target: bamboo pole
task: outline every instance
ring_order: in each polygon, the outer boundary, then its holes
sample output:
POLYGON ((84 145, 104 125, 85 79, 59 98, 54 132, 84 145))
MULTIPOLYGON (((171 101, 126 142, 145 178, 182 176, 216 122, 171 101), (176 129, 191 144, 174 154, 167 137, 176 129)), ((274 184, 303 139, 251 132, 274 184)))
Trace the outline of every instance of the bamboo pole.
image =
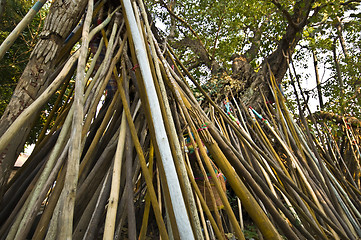
POLYGON ((122 5, 125 10, 128 23, 127 26, 129 28, 132 35, 140 68, 144 81, 146 87, 148 100, 152 114, 152 118, 155 130, 155 134, 167 180, 169 187, 170 194, 180 235, 182 239, 194 239, 193 233, 191 227, 180 187, 174 164, 172 161, 172 156, 162 119, 160 108, 158 102, 158 98, 153 84, 153 80, 149 65, 147 56, 143 46, 143 42, 137 25, 130 1, 128 0, 123 0, 122 5))
POLYGON ((139 140, 137 136, 136 130, 133 122, 125 95, 122 85, 119 85, 118 89, 123 103, 124 109, 127 119, 128 124, 130 128, 133 141, 140 161, 143 174, 146 181, 151 200, 151 201, 156 218, 158 226, 160 230, 160 234, 164 240, 168 239, 168 234, 167 236, 166 228, 161 215, 160 210, 158 207, 158 203, 150 174, 146 164, 142 148, 141 147, 139 140))
POLYGON ((73 217, 79 170, 79 165, 82 148, 82 134, 84 111, 83 113, 84 97, 84 83, 86 59, 88 51, 89 40, 88 36, 92 18, 94 4, 93 0, 88 0, 87 11, 82 34, 82 42, 77 70, 76 79, 74 101, 74 110, 71 135, 72 143, 69 152, 68 160, 67 164, 65 181, 64 185, 62 202, 63 202, 61 209, 60 226, 59 239, 71 239, 73 230, 73 217))
POLYGON ((109 202, 106 216, 104 233, 103 235, 103 239, 113 239, 114 234, 116 214, 118 205, 119 192, 120 188, 120 182, 123 156, 125 144, 126 128, 126 120, 125 115, 123 110, 119 136, 117 145, 117 149, 115 154, 113 168, 111 190, 109 198, 109 202))
POLYGON ((82 239, 85 240, 89 240, 96 239, 96 231, 99 225, 100 219, 103 213, 103 210, 105 206, 108 199, 107 196, 109 196, 110 186, 110 178, 112 167, 110 167, 107 172, 105 178, 104 183, 102 186, 101 191, 94 210, 90 221, 82 239))
POLYGON ((38 0, 29 11, 25 16, 15 28, 7 37, 1 45, 0 48, 0 60, 2 59, 8 49, 10 48, 21 33, 28 25, 46 2, 48 0, 38 0))
MULTIPOLYGON (((145 200, 146 202, 144 211, 143 216, 141 229, 139 235, 139 240, 144 240, 146 236, 147 229, 149 216, 150 208, 150 197, 148 193, 146 193, 145 200)), ((154 149, 152 141, 150 144, 149 157, 148 161, 149 163, 149 171, 150 175, 153 175, 153 167, 154 149)))
MULTIPOLYGON (((125 160, 125 174, 126 182, 125 186, 126 198, 126 202, 128 214, 128 238, 131 240, 136 240, 136 222, 134 202, 134 191, 132 175, 133 175, 133 151, 134 147, 132 143, 132 139, 129 127, 127 127, 126 140, 128 143, 126 147, 125 160)), ((130 103, 129 92, 129 81, 126 72, 124 61, 122 58, 122 66, 123 84, 126 94, 127 102, 130 103)))
POLYGON ((159 47, 156 41, 154 41, 154 37, 151 31, 144 5, 142 0, 138 0, 148 35, 148 41, 150 44, 151 54, 148 55, 153 56, 156 75, 159 83, 160 95, 163 101, 166 114, 166 116, 163 116, 165 121, 167 122, 169 126, 170 138, 173 146, 174 146, 176 154, 175 160, 176 168, 179 169, 181 180, 181 185, 183 182, 185 192, 185 196, 187 201, 192 222, 194 226, 197 239, 202 240, 203 238, 199 218, 197 212, 194 198, 191 190, 191 186, 188 180, 180 145, 177 139, 177 134, 175 130, 175 126, 168 100, 164 83, 157 56, 157 51, 160 52, 159 47))
MULTIPOLYGON (((267 217, 261 209, 258 204, 243 184, 240 179, 238 179, 232 183, 237 184, 237 188, 235 184, 232 189, 236 190, 240 186, 242 190, 238 189, 238 196, 244 204, 247 210, 252 217, 252 218, 265 236, 266 238, 273 239, 281 239, 280 236, 276 230, 267 217)), ((224 169, 221 167, 222 170, 226 170, 228 173, 225 175, 228 177, 235 176, 229 165, 223 165, 224 169)), ((204 92, 204 91, 195 80, 194 83, 200 90, 204 92)), ((174 82, 172 82, 174 89, 177 89, 174 82)), ((200 138, 198 141, 198 144, 201 144, 200 138)), ((196 131, 195 127, 192 131, 196 131)), ((217 107, 219 106, 214 106, 217 107)), ((221 163, 224 164, 226 163, 221 163)))

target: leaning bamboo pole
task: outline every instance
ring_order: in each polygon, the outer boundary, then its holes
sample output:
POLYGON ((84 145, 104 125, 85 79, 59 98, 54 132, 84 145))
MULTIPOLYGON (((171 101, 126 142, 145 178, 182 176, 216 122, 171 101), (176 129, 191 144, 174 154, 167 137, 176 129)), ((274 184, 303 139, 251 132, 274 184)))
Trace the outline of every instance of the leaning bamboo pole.
POLYGON ((146 53, 143 47, 143 43, 134 15, 131 4, 129 0, 125 0, 121 2, 124 9, 125 9, 127 21, 127 26, 132 34, 138 60, 139 64, 147 91, 148 100, 152 113, 152 118, 155 130, 157 142, 163 163, 168 183, 172 202, 174 209, 177 223, 181 237, 185 239, 194 239, 186 211, 186 209, 180 188, 175 168, 172 162, 172 156, 169 145, 164 126, 161 124, 162 118, 158 102, 158 98, 153 83, 152 84, 153 79, 150 70, 149 63, 146 61, 147 57, 146 53))
POLYGON ((1 60, 9 48, 10 48, 21 33, 28 25, 46 2, 48 0, 38 0, 25 16, 16 27, 3 42, 0 46, 0 60, 1 60))

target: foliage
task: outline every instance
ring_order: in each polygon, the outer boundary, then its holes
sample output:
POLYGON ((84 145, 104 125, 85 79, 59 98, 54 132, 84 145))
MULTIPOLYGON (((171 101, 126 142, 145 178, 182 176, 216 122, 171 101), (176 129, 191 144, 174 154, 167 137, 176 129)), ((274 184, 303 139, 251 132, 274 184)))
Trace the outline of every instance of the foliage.
MULTIPOLYGON (((283 33, 282 31, 285 27, 285 22, 280 20, 284 17, 276 12, 274 6, 267 1, 242 1, 232 0, 222 1, 194 0, 186 0, 188 1, 177 2, 173 11, 180 18, 186 21, 187 25, 177 23, 174 38, 170 45, 177 48, 178 54, 184 62, 188 63, 188 67, 192 68, 192 64, 199 66, 195 62, 200 59, 194 51, 189 51, 189 47, 183 39, 189 39, 197 40, 195 35, 190 31, 189 26, 193 29, 198 36, 199 40, 207 52, 210 60, 216 60, 226 71, 230 71, 230 58, 234 53, 245 54, 255 44, 261 43, 255 55, 250 56, 251 60, 254 60, 255 66, 259 63, 258 59, 269 54, 276 46, 283 33), (258 33, 262 33, 262 35, 258 39, 258 33)), ((166 32, 170 33, 174 24, 171 20, 171 17, 164 12, 164 6, 152 4, 151 8, 154 14, 164 22, 166 27, 166 32)))
POLYGON ((351 115, 359 115, 360 111, 355 108, 355 103, 352 99, 356 100, 357 89, 360 83, 356 80, 360 78, 360 63, 359 63, 361 51, 360 44, 361 39, 359 22, 360 20, 359 8, 355 4, 351 4, 343 6, 330 5, 319 15, 318 23, 314 22, 307 28, 304 34, 305 38, 304 46, 309 51, 315 50, 320 64, 325 65, 329 74, 328 78, 324 79, 323 90, 324 96, 333 100, 326 103, 326 110, 333 112, 340 112, 339 105, 336 104, 340 102, 341 91, 337 77, 336 68, 333 53, 333 48, 336 48, 337 58, 341 66, 342 78, 344 82, 345 90, 345 99, 352 100, 344 102, 349 106, 345 106, 351 115), (342 36, 345 40, 348 57, 343 53, 340 43, 340 37, 337 26, 341 24, 342 32, 342 36))
MULTIPOLYGON (((37 41, 38 35, 40 32, 46 13, 46 7, 38 13, 31 24, 26 28, 8 51, 0 62, 0 116, 2 115, 9 101, 16 86, 17 82, 26 66, 29 56, 37 41)), ((0 42, 3 42, 6 38, 26 14, 36 1, 34 0, 30 1, 22 0, 15 0, 13 1, 6 1, 6 5, 4 13, 2 17, 2 23, 0 29, 0 42)))
MULTIPOLYGON (((205 83, 210 90, 217 92, 217 89, 211 89, 213 85, 219 86, 210 75, 213 66, 211 61, 216 61, 225 72, 231 73, 231 56, 236 53, 243 54, 256 70, 260 63, 276 49, 290 23, 290 16, 297 13, 308 1, 273 0, 269 1, 238 1, 234 0, 220 1, 196 0, 177 1, 171 0, 158 2, 151 0, 148 5, 156 19, 160 19, 165 25, 164 29, 170 43, 192 74, 197 77, 201 83, 205 83)), ((297 70, 296 73, 301 81, 313 81, 312 51, 316 53, 320 65, 326 69, 326 75, 323 79, 322 92, 327 101, 324 110, 342 114, 344 107, 348 115, 360 117, 359 101, 360 89, 360 28, 359 21, 361 16, 357 1, 329 0, 313 1, 312 10, 302 33, 303 40, 299 42, 294 55, 292 57, 297 70), (340 64, 344 86, 344 95, 340 94, 341 89, 338 81, 332 50, 335 45, 340 64), (345 57, 341 50, 337 25, 342 24, 342 34, 345 38, 347 49, 349 49, 349 57, 345 57), (339 106, 342 101, 346 105, 339 106)), ((303 89, 310 98, 316 98, 317 93, 316 89, 303 89)), ((293 89, 289 84, 290 79, 286 77, 285 88, 293 94, 293 89)))

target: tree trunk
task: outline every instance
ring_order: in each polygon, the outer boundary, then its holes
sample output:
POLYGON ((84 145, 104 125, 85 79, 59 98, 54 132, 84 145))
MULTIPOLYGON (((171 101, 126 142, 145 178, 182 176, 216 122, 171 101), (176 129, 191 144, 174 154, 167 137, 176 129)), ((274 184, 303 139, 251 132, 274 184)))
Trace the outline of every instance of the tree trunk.
MULTIPOLYGON (((14 121, 49 85, 51 81, 51 74, 60 66, 61 54, 64 50, 64 41, 77 23, 78 23, 87 2, 83 0, 78 1, 66 0, 55 0, 50 7, 49 13, 45 21, 43 29, 40 35, 40 39, 30 57, 30 59, 19 81, 11 99, 5 111, 0 120, 0 135, 2 136, 8 128, 14 121)), ((3 186, 7 183, 9 175, 18 155, 22 151, 28 135, 37 115, 35 112, 32 117, 13 140, 0 155, 0 199, 2 198, 3 192, 3 186)))
POLYGON ((268 79, 270 75, 269 68, 275 77, 277 84, 281 83, 285 74, 288 69, 288 65, 287 60, 288 56, 292 56, 296 45, 301 38, 302 27, 297 29, 290 25, 289 25, 277 49, 267 58, 266 58, 262 64, 261 70, 257 72, 253 72, 252 67, 248 63, 244 63, 245 67, 243 67, 240 73, 233 73, 233 77, 242 77, 242 81, 246 81, 244 84, 245 88, 240 95, 241 100, 247 105, 250 105, 254 107, 257 107, 259 103, 263 102, 262 94, 267 97, 271 98, 267 79, 268 79))
MULTIPOLYGON (((275 77, 277 85, 282 82, 284 76, 288 69, 288 58, 291 57, 294 52, 296 46, 302 37, 302 31, 307 24, 310 17, 310 13, 312 8, 313 2, 312 0, 307 0, 303 1, 297 1, 294 5, 292 16, 289 12, 282 11, 288 22, 288 25, 283 36, 278 45, 276 50, 264 60, 261 66, 261 70, 256 73, 254 71, 252 74, 246 73, 250 77, 247 77, 247 82, 244 86, 250 86, 244 89, 240 97, 245 104, 257 107, 259 103, 263 102, 262 94, 270 99, 272 98, 267 80, 270 76, 271 72, 275 77)), ((276 7, 283 7, 276 1, 272 1, 276 7)), ((314 10, 314 16, 318 11, 314 10)))

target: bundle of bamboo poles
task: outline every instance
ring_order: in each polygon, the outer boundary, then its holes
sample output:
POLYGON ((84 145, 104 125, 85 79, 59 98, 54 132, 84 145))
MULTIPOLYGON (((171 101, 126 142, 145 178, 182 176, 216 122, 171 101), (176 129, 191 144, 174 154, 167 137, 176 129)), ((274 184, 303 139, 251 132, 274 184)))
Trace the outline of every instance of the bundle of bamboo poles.
POLYGON ((93 1, 89 0, 82 33, 81 47, 74 52, 52 84, 14 123, 0 139, 0 147, 5 146, 31 113, 38 110, 60 88, 58 99, 33 152, 25 164, 8 183, 1 206, 0 218, 1 224, 0 233, 1 239, 138 239, 154 238, 159 236, 163 239, 225 239, 234 236, 238 239, 246 239, 243 222, 246 216, 259 228, 259 239, 357 239, 361 237, 361 198, 359 178, 360 158, 356 150, 350 165, 340 157, 329 132, 320 129, 316 140, 305 123, 298 125, 287 109, 284 99, 271 75, 270 86, 275 103, 270 106, 265 98, 264 106, 245 107, 235 96, 222 103, 215 103, 198 84, 169 47, 165 46, 161 49, 152 32, 142 0, 135 1, 123 0, 122 5, 112 13, 99 26, 91 28, 94 10, 93 1), (209 105, 206 111, 201 108, 187 82, 186 77, 202 92, 209 105), (227 185, 238 199, 238 207, 231 204, 218 175, 219 171, 224 175, 227 185), (96 54, 89 54, 89 43, 96 34, 101 34, 96 54), (200 176, 203 180, 209 200, 196 182, 200 176), (111 78, 116 81, 118 88, 105 91, 111 78), (194 152, 190 153, 185 142, 185 134, 194 152), (220 199, 223 209, 218 211, 217 203, 220 199), (349 166, 355 166, 356 170, 351 175, 349 166), (103 48, 107 49, 104 56, 100 57, 103 48), (73 77, 75 85, 69 80, 73 77))

